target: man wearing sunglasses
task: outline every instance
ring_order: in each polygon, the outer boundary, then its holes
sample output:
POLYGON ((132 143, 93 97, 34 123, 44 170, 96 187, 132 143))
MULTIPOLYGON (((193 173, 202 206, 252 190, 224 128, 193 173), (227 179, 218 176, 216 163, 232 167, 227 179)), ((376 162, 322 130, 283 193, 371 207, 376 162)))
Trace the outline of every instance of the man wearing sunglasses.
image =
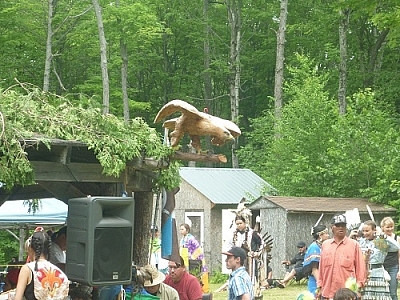
POLYGON ((187 271, 182 257, 180 257, 180 262, 169 261, 168 266, 168 274, 163 282, 165 283, 173 288, 178 292, 180 300, 201 300, 203 295, 201 287, 198 279, 187 271))

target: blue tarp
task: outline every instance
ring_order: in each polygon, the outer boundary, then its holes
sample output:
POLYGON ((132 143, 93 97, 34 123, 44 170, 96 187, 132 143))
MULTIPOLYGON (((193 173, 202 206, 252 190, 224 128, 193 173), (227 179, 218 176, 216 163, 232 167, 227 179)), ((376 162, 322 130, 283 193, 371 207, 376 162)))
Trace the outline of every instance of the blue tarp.
POLYGON ((28 205, 24 204, 24 200, 10 200, 3 203, 0 207, 0 228, 12 228, 35 227, 39 225, 61 225, 66 223, 68 209, 68 205, 61 201, 55 198, 45 198, 40 200, 41 203, 38 209, 35 213, 28 213, 28 205))

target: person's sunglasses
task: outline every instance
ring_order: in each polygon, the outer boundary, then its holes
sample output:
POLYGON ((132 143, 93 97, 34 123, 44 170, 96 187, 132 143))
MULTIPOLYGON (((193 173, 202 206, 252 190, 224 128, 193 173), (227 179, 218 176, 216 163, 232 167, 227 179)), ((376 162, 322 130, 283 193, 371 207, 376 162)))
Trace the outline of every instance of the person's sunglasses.
POLYGON ((181 267, 182 266, 178 263, 176 263, 176 266, 168 266, 169 269, 177 269, 181 267))

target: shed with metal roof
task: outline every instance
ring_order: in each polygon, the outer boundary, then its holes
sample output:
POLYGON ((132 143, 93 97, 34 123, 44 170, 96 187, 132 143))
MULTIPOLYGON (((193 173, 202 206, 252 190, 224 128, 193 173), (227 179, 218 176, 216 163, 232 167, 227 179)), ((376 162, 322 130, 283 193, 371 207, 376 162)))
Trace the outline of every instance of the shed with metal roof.
POLYGON ((179 169, 182 180, 180 186, 180 190, 175 197, 176 202, 175 209, 175 214, 177 226, 183 223, 191 223, 191 232, 203 245, 206 261, 210 270, 220 270, 222 265, 224 266, 222 259, 221 251, 228 236, 235 228, 230 228, 235 215, 229 210, 236 209, 240 201, 244 198, 250 202, 264 195, 272 193, 273 187, 249 169, 215 168, 183 167, 179 169))

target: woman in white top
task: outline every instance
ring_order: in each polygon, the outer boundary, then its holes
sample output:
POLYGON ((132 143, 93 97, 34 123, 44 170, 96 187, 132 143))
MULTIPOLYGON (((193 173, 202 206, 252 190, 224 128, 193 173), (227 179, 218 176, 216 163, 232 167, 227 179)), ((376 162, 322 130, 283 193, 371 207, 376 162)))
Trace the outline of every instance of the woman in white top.
MULTIPOLYGON (((400 251, 395 251, 393 252, 388 252, 384 261, 383 265, 385 269, 391 277, 389 283, 390 293, 392 300, 398 300, 397 293, 398 285, 398 281, 400 278, 399 266, 400 256, 400 251)), ((394 220, 390 217, 384 217, 381 222, 381 226, 382 230, 386 235, 391 237, 399 243, 400 241, 400 237, 394 233, 394 220)))
POLYGON ((58 300, 68 299, 69 283, 67 276, 59 268, 48 261, 50 252, 51 240, 47 233, 39 226, 28 240, 26 244, 27 248, 29 262, 22 266, 19 276, 14 298, 10 293, 8 299, 21 300, 25 297, 26 300, 45 300, 49 299, 58 300))

